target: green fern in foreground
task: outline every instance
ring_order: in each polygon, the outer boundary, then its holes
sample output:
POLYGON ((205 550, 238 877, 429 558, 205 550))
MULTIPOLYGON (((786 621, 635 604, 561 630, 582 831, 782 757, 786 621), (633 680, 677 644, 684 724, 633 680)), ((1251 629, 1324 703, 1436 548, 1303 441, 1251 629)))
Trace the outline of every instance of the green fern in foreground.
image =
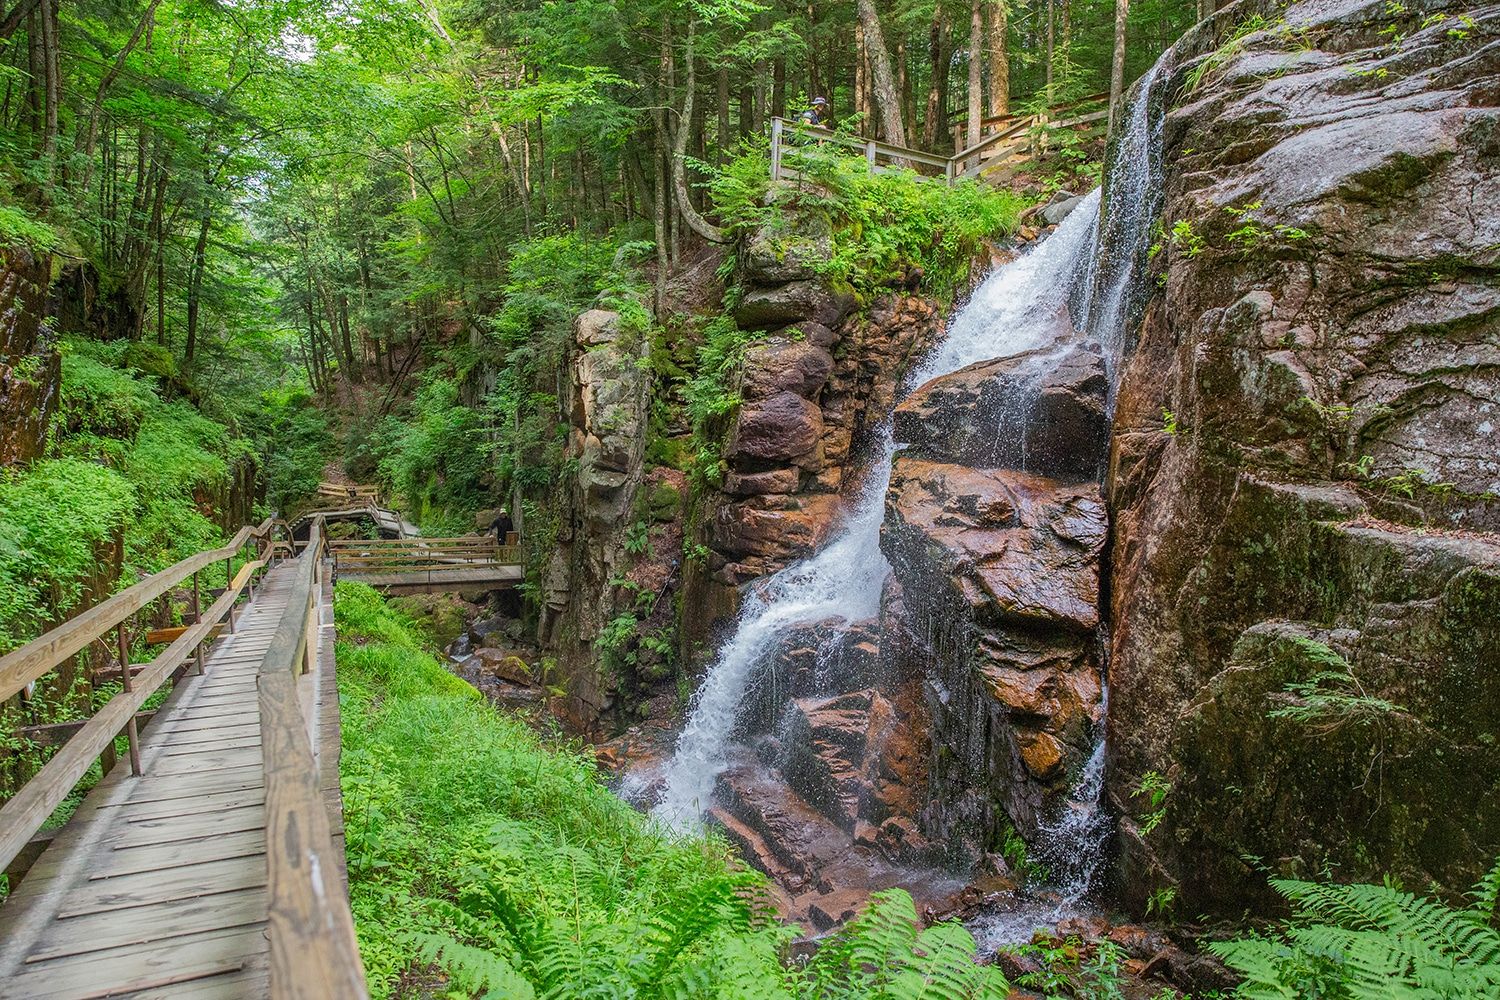
POLYGON ((1390 886, 1325 884, 1273 879, 1272 886, 1292 904, 1294 915, 1278 936, 1259 936, 1211 945, 1211 949, 1245 978, 1236 995, 1249 998, 1360 1000, 1421 998, 1425 1000, 1465 1000, 1500 997, 1500 934, 1496 928, 1497 902, 1500 898, 1500 866, 1500 861, 1475 888, 1473 905, 1461 910, 1390 886))
POLYGON ((967 930, 959 923, 942 923, 920 930, 913 900, 905 890, 893 889, 873 894, 868 908, 834 939, 822 946, 799 979, 796 995, 811 1000, 1002 1000, 1009 994, 1009 985, 998 967, 975 965, 975 942, 967 930))

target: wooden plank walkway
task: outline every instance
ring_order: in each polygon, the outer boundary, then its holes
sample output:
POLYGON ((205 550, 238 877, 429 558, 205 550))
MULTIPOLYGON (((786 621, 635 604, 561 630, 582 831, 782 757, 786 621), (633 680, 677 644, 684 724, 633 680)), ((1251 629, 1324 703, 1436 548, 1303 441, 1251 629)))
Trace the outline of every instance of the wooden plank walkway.
MULTIPOLYGON (((245 998, 270 996, 265 777, 256 677, 292 595, 297 565, 288 561, 270 572, 238 619, 237 631, 219 638, 207 656, 205 674, 185 676, 140 737, 143 774, 135 778, 123 760, 92 790, 0 910, 0 998, 67 998, 138 997, 245 998)), ((299 699, 318 764, 319 782, 340 858, 343 839, 337 763, 339 746, 330 586, 319 593, 316 669, 297 678, 299 699)))

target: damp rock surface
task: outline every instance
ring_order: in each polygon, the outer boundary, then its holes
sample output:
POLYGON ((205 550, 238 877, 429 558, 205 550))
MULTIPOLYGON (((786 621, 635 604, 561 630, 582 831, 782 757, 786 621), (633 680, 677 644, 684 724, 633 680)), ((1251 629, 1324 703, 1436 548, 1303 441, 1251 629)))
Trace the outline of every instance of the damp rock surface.
POLYGON ((1155 289, 1122 370, 1108 481, 1112 522, 1111 797, 1121 814, 1122 881, 1128 901, 1171 886, 1188 912, 1236 912, 1269 904, 1265 879, 1241 858, 1258 856, 1280 874, 1303 878, 1333 866, 1341 880, 1433 885, 1459 894, 1500 855, 1500 561, 1500 451, 1494 431, 1500 411, 1500 155, 1500 6, 1466 5, 1474 31, 1369 0, 1292 3, 1277 13, 1287 27, 1253 33, 1195 88, 1181 86, 1196 59, 1222 44, 1229 21, 1184 40, 1164 91, 1165 241, 1151 268, 1155 289), (1149 774, 1172 785, 1161 822, 1136 789, 1149 774), (1400 45, 1381 33, 1396 19, 1400 45))

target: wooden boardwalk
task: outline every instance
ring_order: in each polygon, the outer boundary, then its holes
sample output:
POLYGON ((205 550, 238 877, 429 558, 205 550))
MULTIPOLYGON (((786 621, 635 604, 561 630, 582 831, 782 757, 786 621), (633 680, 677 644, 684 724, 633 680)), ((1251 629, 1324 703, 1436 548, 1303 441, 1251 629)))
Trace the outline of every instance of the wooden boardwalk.
MULTIPOLYGON (((0 998, 164 997, 269 997, 266 786, 256 677, 285 612, 296 566, 287 563, 270 572, 232 634, 214 644, 202 676, 188 675, 141 735, 142 776, 135 778, 122 760, 92 792, 0 910, 0 998)), ((330 592, 322 588, 320 637, 317 669, 298 678, 333 830, 342 831, 337 776, 337 699, 333 673, 330 592)))
POLYGON ((338 771, 339 731, 334 662, 331 574, 326 571, 320 521, 300 557, 275 559, 285 543, 270 542, 270 528, 246 529, 229 547, 184 561, 0 660, 0 694, 15 689, 106 630, 123 629, 128 616, 211 558, 223 558, 248 537, 262 539, 259 558, 246 562, 228 590, 152 663, 136 666, 137 679, 94 716, 0 812, 0 856, 8 863, 26 852, 20 846, 82 772, 79 765, 108 745, 147 695, 173 672, 179 679, 144 728, 127 730, 133 748, 93 787, 0 906, 0 998, 210 997, 366 997, 347 898, 338 771), (200 661, 193 650, 222 624, 226 627, 200 661))

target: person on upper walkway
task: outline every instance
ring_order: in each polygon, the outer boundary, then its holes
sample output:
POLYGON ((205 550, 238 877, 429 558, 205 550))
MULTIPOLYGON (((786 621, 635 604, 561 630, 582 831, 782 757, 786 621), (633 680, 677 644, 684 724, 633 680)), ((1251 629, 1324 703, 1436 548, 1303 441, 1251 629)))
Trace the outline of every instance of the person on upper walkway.
POLYGON ((818 127, 827 127, 829 110, 829 102, 823 96, 816 96, 812 100, 808 109, 804 110, 797 118, 797 124, 818 127))

